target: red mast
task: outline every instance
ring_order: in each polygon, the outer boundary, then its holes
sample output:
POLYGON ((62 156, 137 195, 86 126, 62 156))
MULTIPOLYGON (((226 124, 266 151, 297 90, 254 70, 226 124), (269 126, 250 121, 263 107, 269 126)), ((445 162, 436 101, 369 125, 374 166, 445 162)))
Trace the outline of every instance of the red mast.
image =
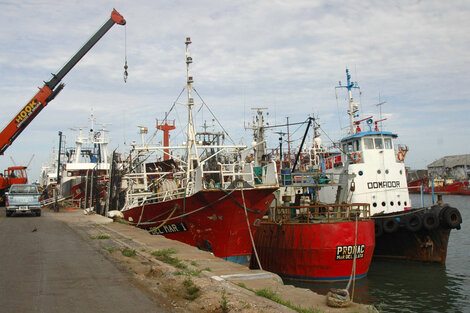
MULTIPOLYGON (((169 131, 175 129, 175 120, 170 121, 170 124, 168 124, 168 120, 164 120, 160 122, 159 122, 158 118, 157 121, 156 128, 163 131, 164 147, 169 147, 169 131)), ((169 149, 165 148, 167 149, 164 149, 164 160, 169 160, 170 158, 169 149)))

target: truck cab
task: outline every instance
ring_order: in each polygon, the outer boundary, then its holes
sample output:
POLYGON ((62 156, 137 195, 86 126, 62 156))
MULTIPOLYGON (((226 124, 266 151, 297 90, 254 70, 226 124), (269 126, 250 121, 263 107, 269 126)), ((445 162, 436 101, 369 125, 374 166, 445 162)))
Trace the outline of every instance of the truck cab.
POLYGON ((36 185, 32 184, 15 184, 10 187, 9 191, 5 194, 6 198, 6 215, 7 217, 11 216, 16 213, 32 213, 37 216, 41 216, 41 205, 39 199, 41 195, 36 185))

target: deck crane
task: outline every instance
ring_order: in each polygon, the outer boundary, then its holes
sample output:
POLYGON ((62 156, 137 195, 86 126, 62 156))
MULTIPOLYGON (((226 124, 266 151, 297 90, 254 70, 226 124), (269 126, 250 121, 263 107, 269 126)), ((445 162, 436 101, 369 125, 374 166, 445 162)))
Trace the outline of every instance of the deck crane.
POLYGON ((49 102, 53 100, 57 95, 65 86, 61 81, 67 74, 82 58, 107 32, 114 24, 125 25, 126 23, 125 19, 113 8, 110 18, 85 44, 56 74, 52 74, 52 79, 45 83, 33 97, 19 112, 12 120, 2 131, 0 134, 0 155, 3 155, 5 151, 29 124, 49 102))

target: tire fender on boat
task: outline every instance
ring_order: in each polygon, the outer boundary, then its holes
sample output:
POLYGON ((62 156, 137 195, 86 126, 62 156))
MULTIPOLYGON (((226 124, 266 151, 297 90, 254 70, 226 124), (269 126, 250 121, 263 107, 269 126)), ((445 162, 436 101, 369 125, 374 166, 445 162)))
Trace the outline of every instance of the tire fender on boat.
POLYGON ((460 213, 458 209, 451 207, 446 207, 446 208, 442 210, 445 210, 442 215, 443 219, 449 228, 454 229, 452 228, 460 229, 460 225, 462 222, 462 218, 460 213))
POLYGON ((413 214, 409 215, 404 218, 404 222, 406 229, 412 232, 415 232, 420 230, 423 224, 423 222, 421 216, 417 214, 413 214))
POLYGON ((384 220, 383 225, 383 230, 387 233, 391 233, 395 232, 398 228, 399 226, 399 222, 394 218, 388 218, 384 220))
POLYGON ((436 229, 439 225, 439 219, 437 215, 435 213, 431 212, 428 212, 423 214, 423 225, 426 229, 431 230, 436 229))

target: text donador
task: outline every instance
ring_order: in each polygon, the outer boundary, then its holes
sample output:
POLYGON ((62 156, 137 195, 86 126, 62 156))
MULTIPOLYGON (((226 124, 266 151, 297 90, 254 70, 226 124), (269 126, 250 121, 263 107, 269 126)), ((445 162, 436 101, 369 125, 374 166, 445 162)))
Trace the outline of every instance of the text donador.
POLYGON ((382 181, 378 182, 367 182, 367 185, 368 189, 390 188, 399 188, 400 186, 400 181, 382 181))

